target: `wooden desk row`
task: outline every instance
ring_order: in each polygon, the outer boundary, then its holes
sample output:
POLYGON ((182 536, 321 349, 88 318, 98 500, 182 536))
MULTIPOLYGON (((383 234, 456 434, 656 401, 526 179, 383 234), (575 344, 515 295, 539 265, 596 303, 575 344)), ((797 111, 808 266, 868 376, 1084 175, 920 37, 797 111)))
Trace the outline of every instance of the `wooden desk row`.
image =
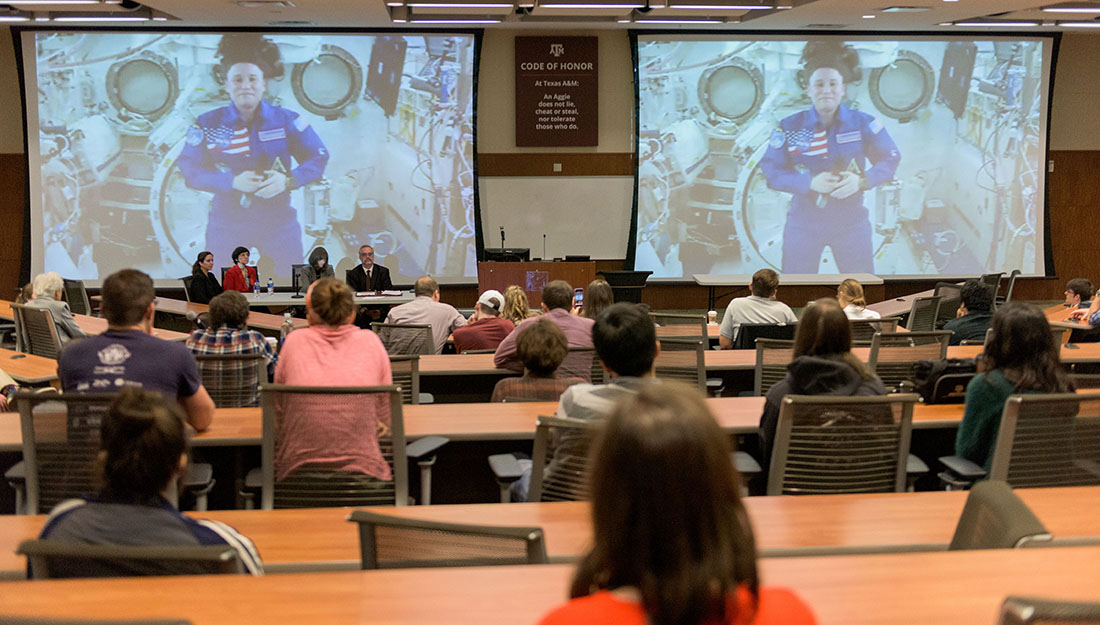
MULTIPOLYGON (((155 301, 158 312, 181 316, 186 316, 188 312, 193 312, 197 315, 209 312, 209 305, 201 304, 166 298, 158 297, 155 301)), ((248 326, 252 328, 275 331, 281 331, 284 316, 250 311, 247 322, 248 326)), ((299 318, 291 318, 295 328, 303 328, 308 326, 307 320, 299 318)))
MULTIPOLYGON (((406 438, 412 440, 433 435, 444 436, 456 441, 529 440, 534 437, 537 417, 555 414, 557 404, 553 402, 511 402, 505 403, 433 404, 402 406, 406 438)), ((192 440, 193 447, 222 446, 255 446, 260 444, 262 436, 261 408, 216 409, 212 425, 206 431, 196 434, 192 440)), ((756 433, 764 403, 763 397, 732 397, 728 398, 709 398, 707 402, 722 428, 732 434, 756 433)), ((954 428, 961 421, 964 408, 961 404, 917 405, 914 412, 914 428, 954 428)), ((16 451, 21 449, 21 436, 18 413, 0 413, 0 451, 16 451)))
MULTIPOLYGON (((95 335, 103 333, 107 328, 107 321, 103 318, 79 314, 72 315, 76 323, 86 334, 95 335)), ((172 341, 185 341, 189 334, 163 329, 156 329, 153 335, 162 339, 172 341)), ((11 306, 12 302, 5 300, 0 300, 0 319, 11 321, 14 317, 11 306)))
MULTIPOLYGON (((572 565, 546 565, 444 569, 428 569, 273 575, 257 578, 246 576, 151 578, 9 582, 0 584, 0 612, 11 615, 60 618, 138 619, 186 619, 197 625, 238 625, 242 623, 286 623, 338 625, 385 623, 393 625, 437 623, 482 625, 531 623, 566 599, 572 565)), ((995 623, 1000 603, 1009 594, 1096 601, 1100 596, 1100 547, 764 559, 758 566, 763 584, 790 587, 811 606, 820 625, 903 625, 995 623)))
MULTIPOLYGON (((812 549, 815 554, 861 550, 943 549, 951 540, 968 493, 962 491, 911 493, 758 497, 745 498, 761 555, 786 555, 812 549)), ((356 525, 346 520, 349 507, 267 511, 245 510, 198 512, 191 516, 225 522, 250 538, 256 546, 268 572, 352 569, 359 567, 359 540, 356 525)), ((587 551, 592 537, 588 502, 548 503, 448 505, 371 508, 376 512, 404 518, 485 525, 535 526, 543 529, 549 557, 556 561, 573 560, 587 551)), ((1100 487, 1021 489, 1016 491, 1057 539, 1100 536, 1100 487)), ((0 577, 11 579, 25 576, 25 559, 14 552, 20 541, 38 536, 46 516, 0 516, 0 577)))

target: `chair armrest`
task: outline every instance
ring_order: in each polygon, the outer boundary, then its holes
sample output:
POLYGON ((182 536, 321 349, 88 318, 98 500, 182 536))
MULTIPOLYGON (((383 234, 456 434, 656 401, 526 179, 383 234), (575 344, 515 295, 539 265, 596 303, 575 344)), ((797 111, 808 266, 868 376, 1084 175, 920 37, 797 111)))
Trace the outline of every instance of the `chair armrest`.
POLYGON ((200 489, 210 485, 213 479, 213 475, 212 466, 207 463, 193 463, 188 465, 184 474, 180 479, 181 485, 186 488, 196 488, 200 489))
POLYGON ((739 473, 750 477, 759 474, 762 470, 758 462, 749 453, 742 451, 736 451, 731 454, 731 462, 739 473))
POLYGON ((450 441, 449 439, 441 436, 427 436, 407 445, 406 448, 406 457, 413 459, 418 459, 433 453, 450 441))
POLYGON ((14 487, 21 487, 25 482, 26 475, 25 472, 25 463, 20 461, 8 469, 4 474, 5 479, 14 487))
POLYGON ((974 481, 984 478, 986 475, 986 471, 975 463, 959 456, 947 456, 938 458, 940 462, 951 471, 961 478, 974 481))
POLYGON ((515 455, 511 454, 495 454, 488 457, 489 465, 497 480, 513 481, 519 479, 522 475, 523 469, 515 455))
POLYGON ((918 457, 912 454, 909 454, 907 460, 907 467, 906 469, 907 475, 923 475, 929 473, 929 468, 925 462, 924 462, 918 457))
POLYGON ((263 480, 262 468, 256 467, 247 472, 244 483, 244 488, 251 490, 253 489, 258 490, 262 488, 263 480))

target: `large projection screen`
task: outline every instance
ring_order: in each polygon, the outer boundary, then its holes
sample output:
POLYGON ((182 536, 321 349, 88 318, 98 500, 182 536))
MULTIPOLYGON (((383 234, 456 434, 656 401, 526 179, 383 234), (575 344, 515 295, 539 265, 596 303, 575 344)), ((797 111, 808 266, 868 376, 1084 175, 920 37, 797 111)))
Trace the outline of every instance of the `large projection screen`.
POLYGON ((471 282, 476 279, 474 145, 473 126, 476 38, 473 33, 350 33, 42 30, 20 30, 27 118, 32 274, 49 270, 96 285, 111 272, 128 267, 142 269, 164 286, 188 274, 200 250, 212 251, 216 268, 231 266, 230 253, 239 245, 250 249, 263 283, 272 276, 280 286, 291 284, 292 264, 305 263, 312 250, 323 245, 339 278, 357 264, 360 244, 373 245, 377 262, 390 268, 393 281, 401 285, 429 273, 443 282, 471 282))
POLYGON ((636 34, 639 107, 638 225, 635 234, 635 269, 653 271, 653 278, 688 280, 694 274, 748 274, 765 267, 788 273, 870 273, 889 278, 960 277, 1019 269, 1027 276, 1045 275, 1044 211, 1048 108, 1054 39, 1048 37, 816 36, 636 34))

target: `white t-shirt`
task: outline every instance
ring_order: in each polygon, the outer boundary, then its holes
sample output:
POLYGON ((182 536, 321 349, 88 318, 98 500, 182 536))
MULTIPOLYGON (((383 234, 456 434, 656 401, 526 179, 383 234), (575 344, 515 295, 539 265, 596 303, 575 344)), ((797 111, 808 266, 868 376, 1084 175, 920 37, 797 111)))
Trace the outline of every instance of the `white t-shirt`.
POLYGON ((791 308, 784 303, 773 299, 752 295, 745 297, 733 299, 727 307, 720 328, 720 335, 735 341, 740 324, 789 323, 796 323, 797 319, 791 308))
POLYGON ((852 320, 867 319, 880 319, 881 315, 877 312, 863 307, 859 307, 854 304, 850 304, 843 309, 847 317, 852 320))

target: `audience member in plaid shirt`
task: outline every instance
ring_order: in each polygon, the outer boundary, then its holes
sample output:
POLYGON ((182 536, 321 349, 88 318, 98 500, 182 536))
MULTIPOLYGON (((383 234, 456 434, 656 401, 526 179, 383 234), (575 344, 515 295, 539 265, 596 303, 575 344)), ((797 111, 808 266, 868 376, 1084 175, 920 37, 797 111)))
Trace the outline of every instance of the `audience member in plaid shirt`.
POLYGON ((185 344, 195 354, 263 354, 266 360, 269 378, 274 375, 277 360, 277 356, 265 338, 260 332, 246 328, 249 311, 248 302, 242 294, 236 291, 226 291, 210 300, 210 327, 193 331, 185 344))
POLYGON ((555 377, 556 372, 568 353, 568 345, 566 336, 558 326, 548 319, 540 319, 521 331, 516 338, 516 352, 524 367, 524 375, 519 378, 504 378, 496 384, 491 398, 492 402, 540 400, 544 401, 557 401, 564 390, 573 384, 585 382, 581 377, 555 377))

